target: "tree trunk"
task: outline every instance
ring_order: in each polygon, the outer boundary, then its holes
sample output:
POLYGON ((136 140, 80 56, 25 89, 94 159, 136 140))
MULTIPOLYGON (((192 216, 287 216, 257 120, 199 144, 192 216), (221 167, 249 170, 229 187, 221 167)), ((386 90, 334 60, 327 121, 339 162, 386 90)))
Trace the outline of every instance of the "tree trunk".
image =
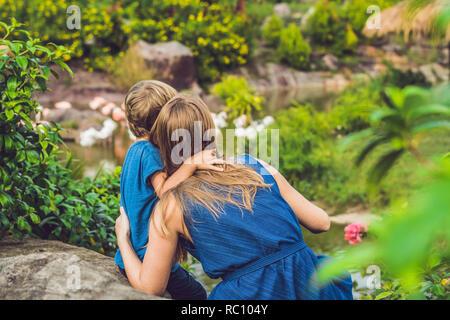
POLYGON ((431 167, 432 164, 430 160, 424 156, 423 155, 416 147, 410 144, 408 147, 408 149, 415 158, 419 160, 422 164, 428 167, 431 167))
POLYGON ((237 0, 237 4, 236 9, 237 12, 244 16, 246 15, 245 4, 245 0, 237 0))

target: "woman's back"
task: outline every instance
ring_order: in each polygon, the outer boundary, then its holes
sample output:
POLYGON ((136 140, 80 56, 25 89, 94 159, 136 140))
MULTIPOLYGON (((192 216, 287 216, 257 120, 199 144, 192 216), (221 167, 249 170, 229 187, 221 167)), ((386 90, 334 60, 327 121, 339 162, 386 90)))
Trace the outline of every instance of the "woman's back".
POLYGON ((312 276, 318 263, 317 257, 304 243, 299 222, 294 212, 281 195, 276 182, 272 175, 253 157, 246 155, 238 158, 239 162, 246 166, 254 168, 271 187, 266 189, 260 188, 256 193, 251 212, 231 204, 225 204, 223 208, 225 213, 215 217, 203 206, 189 202, 185 222, 195 247, 186 241, 183 242, 189 252, 200 261, 206 274, 212 278, 222 277, 228 280, 235 272, 251 265, 261 264, 258 260, 264 257, 270 256, 277 252, 289 250, 294 246, 302 249, 268 266, 262 265, 256 270, 236 279, 222 282, 211 293, 210 298, 221 299, 292 299, 319 298, 320 294, 311 283, 312 276))

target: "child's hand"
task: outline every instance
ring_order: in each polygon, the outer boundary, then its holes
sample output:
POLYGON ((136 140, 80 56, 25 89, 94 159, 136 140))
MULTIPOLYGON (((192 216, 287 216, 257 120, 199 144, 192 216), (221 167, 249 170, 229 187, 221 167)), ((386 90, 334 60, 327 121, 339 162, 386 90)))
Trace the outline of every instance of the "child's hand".
POLYGON ((115 230, 117 239, 122 238, 129 238, 130 234, 130 225, 129 220, 123 208, 124 207, 120 207, 120 216, 116 219, 115 230))
POLYGON ((187 164, 192 164, 196 166, 196 169, 210 170, 217 171, 223 171, 224 169, 220 167, 216 166, 225 163, 224 159, 220 159, 216 157, 216 149, 211 149, 209 150, 204 150, 194 155, 189 159, 184 162, 187 164))

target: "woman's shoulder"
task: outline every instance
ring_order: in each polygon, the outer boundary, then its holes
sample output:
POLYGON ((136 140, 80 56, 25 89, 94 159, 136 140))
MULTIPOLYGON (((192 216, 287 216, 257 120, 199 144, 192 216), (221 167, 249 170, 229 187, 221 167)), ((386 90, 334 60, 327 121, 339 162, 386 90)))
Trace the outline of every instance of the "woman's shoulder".
POLYGON ((249 154, 243 154, 231 159, 235 162, 235 163, 249 167, 250 167, 256 170, 260 175, 264 176, 268 175, 272 176, 273 172, 269 169, 273 168, 260 159, 256 158, 249 154))

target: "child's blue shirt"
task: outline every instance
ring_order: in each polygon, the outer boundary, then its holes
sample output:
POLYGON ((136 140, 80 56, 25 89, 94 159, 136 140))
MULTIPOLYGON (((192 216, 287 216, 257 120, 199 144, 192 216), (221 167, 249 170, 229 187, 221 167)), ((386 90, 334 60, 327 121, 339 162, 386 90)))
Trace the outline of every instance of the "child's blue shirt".
MULTIPOLYGON (((129 219, 130 225, 130 239, 133 247, 140 260, 143 260, 146 250, 146 245, 148 241, 149 221, 153 209, 157 202, 157 195, 149 178, 155 173, 163 169, 163 165, 160 157, 159 150, 148 141, 138 141, 131 145, 127 152, 120 176, 120 204, 124 209, 129 219)), ((115 263, 124 270, 124 265, 121 254, 118 248, 115 258, 115 263)), ((178 267, 177 263, 172 271, 178 267)))

